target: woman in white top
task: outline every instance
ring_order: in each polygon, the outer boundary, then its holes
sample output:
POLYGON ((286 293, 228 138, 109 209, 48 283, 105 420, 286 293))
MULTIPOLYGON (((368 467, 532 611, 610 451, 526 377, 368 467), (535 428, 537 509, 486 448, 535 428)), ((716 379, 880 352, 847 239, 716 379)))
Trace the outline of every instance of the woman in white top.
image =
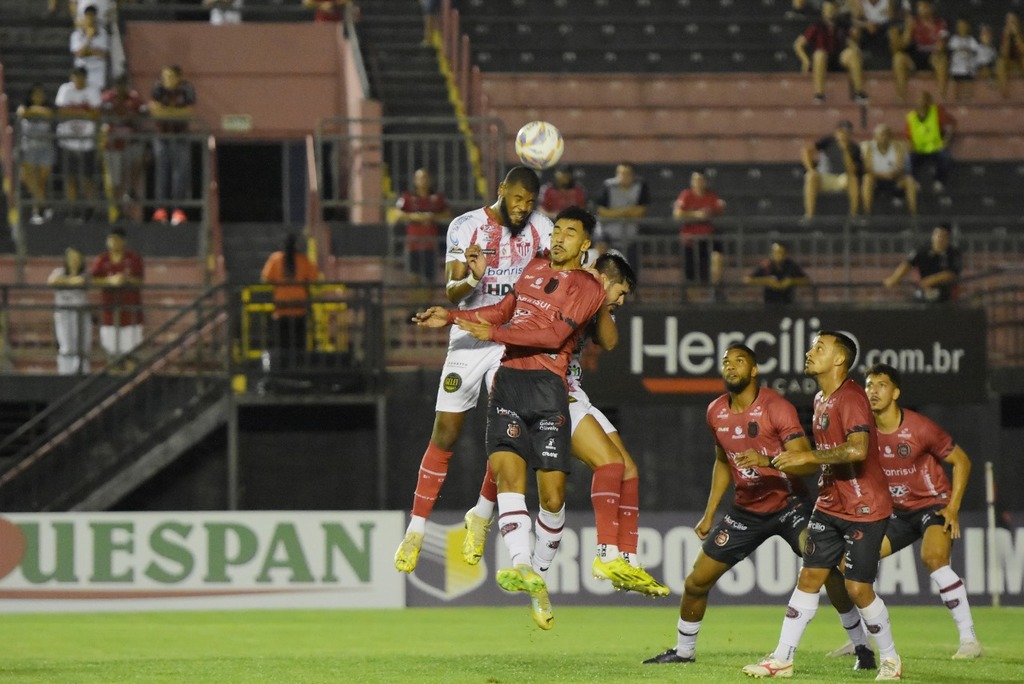
POLYGON ((88 273, 82 253, 74 247, 68 247, 65 252, 65 263, 53 271, 48 278, 48 284, 55 287, 55 307, 54 318, 55 332, 58 344, 57 368, 60 375, 84 374, 90 372, 89 354, 92 346, 92 323, 88 307, 88 273))

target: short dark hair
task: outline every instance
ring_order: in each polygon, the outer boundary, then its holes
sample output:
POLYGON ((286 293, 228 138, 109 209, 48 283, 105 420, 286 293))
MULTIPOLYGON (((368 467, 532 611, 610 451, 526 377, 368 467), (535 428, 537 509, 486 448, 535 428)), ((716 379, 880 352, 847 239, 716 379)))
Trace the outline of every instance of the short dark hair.
POLYGON ((41 82, 38 81, 33 83, 26 94, 24 102, 24 106, 29 107, 33 105, 32 96, 35 91, 38 90, 42 91, 44 95, 44 102, 46 99, 46 94, 45 85, 41 82))
POLYGON ((846 358, 845 366, 848 371, 853 368, 858 353, 857 346, 853 339, 845 333, 839 331, 823 330, 818 333, 820 335, 827 335, 833 337, 838 345, 843 348, 846 358))
POLYGON ((83 14, 88 14, 97 15, 97 7, 94 5, 88 5, 83 9, 83 14))
POLYGON ((950 223, 946 222, 941 222, 936 225, 935 228, 944 230, 950 233, 952 232, 952 228, 950 223))
POLYGON ((82 66, 74 66, 70 72, 72 76, 80 75, 83 76, 87 76, 88 73, 86 68, 82 66))
POLYGON ((621 254, 607 252, 599 256, 595 262, 595 268, 598 272, 604 274, 612 283, 624 282, 629 286, 630 292, 634 292, 637 284, 637 279, 634 271, 627 261, 621 254))
POLYGON ((726 348, 726 353, 733 350, 737 350, 748 356, 753 365, 757 365, 758 361, 755 352, 748 345, 741 343, 733 343, 726 348))
POLYGON ((874 375, 886 375, 897 389, 901 389, 902 380, 901 375, 897 369, 889 364, 881 363, 875 363, 865 371, 865 378, 874 375))
POLYGON ((538 194, 540 186, 540 181, 536 172, 528 167, 524 166, 516 166, 511 169, 504 178, 503 184, 508 185, 520 185, 527 191, 533 194, 538 194))
POLYGON ((126 232, 124 228, 119 226, 115 226, 108 231, 108 236, 117 236, 122 238, 126 238, 126 232))
POLYGON ((555 223, 562 219, 566 219, 574 221, 579 221, 582 225, 588 237, 591 236, 596 225, 596 217, 588 211, 579 207, 572 206, 564 209, 557 214, 554 220, 555 223))

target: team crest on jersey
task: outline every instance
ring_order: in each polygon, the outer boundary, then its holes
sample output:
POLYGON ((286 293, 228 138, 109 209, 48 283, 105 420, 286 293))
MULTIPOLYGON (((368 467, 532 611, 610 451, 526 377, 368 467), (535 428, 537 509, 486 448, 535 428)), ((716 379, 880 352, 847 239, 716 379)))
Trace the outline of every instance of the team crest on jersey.
POLYGON ((823 431, 828 429, 830 422, 829 416, 827 413, 823 413, 819 419, 818 424, 818 428, 823 431))
POLYGON ((458 391, 461 388, 463 380, 459 374, 453 372, 448 374, 444 379, 443 384, 444 392, 451 393, 458 391))
POLYGON ((750 421, 747 426, 747 433, 748 437, 755 438, 759 435, 759 424, 755 421, 750 421))
POLYGON ((717 546, 722 547, 728 543, 730 536, 727 530, 722 530, 715 536, 714 542, 717 546))
POLYGON ((531 254, 531 246, 527 241, 520 238, 513 238, 510 245, 512 249, 519 258, 528 258, 531 254))
POLYGON ((506 432, 509 437, 514 439, 519 437, 521 433, 520 426, 516 423, 510 423, 507 427, 506 432))
POLYGON ((548 282, 544 287, 544 293, 550 294, 554 292, 558 289, 559 285, 558 279, 553 277, 548 282))
POLYGON ((911 454, 911 448, 909 444, 902 441, 897 447, 897 455, 903 458, 908 458, 911 454))

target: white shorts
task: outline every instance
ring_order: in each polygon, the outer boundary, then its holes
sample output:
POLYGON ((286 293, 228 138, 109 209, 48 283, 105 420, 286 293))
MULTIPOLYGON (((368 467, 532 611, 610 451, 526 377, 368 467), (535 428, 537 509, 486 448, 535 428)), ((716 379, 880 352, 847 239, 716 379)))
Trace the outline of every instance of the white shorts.
POLYGON ((618 431, 615 427, 602 412, 591 403, 588 396, 581 386, 569 392, 569 407, 571 422, 571 428, 573 435, 579 423, 589 414, 594 417, 602 429, 607 435, 618 431))
POLYGON ((125 326, 109 326, 105 325, 100 327, 100 343, 106 353, 111 356, 124 355, 129 353, 139 346, 143 338, 141 324, 125 326))
POLYGON ((479 341, 460 329, 453 329, 450 338, 449 348, 442 371, 435 407, 437 412, 463 413, 476 406, 479 398, 481 383, 486 383, 486 388, 490 387, 504 352, 504 345, 491 342, 479 341))

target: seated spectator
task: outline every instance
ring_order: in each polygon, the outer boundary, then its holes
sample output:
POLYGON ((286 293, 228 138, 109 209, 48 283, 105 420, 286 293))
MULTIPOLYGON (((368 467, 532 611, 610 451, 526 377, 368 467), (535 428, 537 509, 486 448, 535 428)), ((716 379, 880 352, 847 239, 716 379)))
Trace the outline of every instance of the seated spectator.
POLYGON ((836 4, 830 0, 822 3, 820 20, 811 25, 794 43, 793 49, 801 63, 802 72, 813 72, 814 99, 819 104, 825 102, 825 88, 827 73, 831 71, 847 70, 856 102, 865 103, 867 99, 863 82, 863 65, 861 52, 851 33, 849 21, 839 19, 836 4), (813 52, 809 57, 807 52, 808 48, 813 52))
POLYGON ((169 65, 162 68, 160 80, 154 85, 148 105, 150 116, 156 121, 157 135, 153 140, 154 192, 157 208, 152 217, 151 221, 179 225, 187 221, 187 216, 181 207, 172 206, 189 197, 190 143, 186 135, 196 99, 195 91, 191 83, 183 79, 182 68, 177 65, 169 65), (173 211, 168 215, 168 200, 173 211))
POLYGON ((834 133, 823 137, 803 148, 801 157, 805 170, 804 191, 805 221, 813 218, 816 211, 817 195, 821 192, 837 193, 846 191, 849 201, 849 216, 856 216, 858 212, 859 198, 859 177, 863 167, 859 146, 852 140, 852 123, 844 119, 838 123, 834 133))
POLYGON ((910 12, 910 0, 856 0, 852 7, 853 24, 858 33, 861 50, 873 54, 891 56, 893 48, 898 36, 903 17, 910 12))
POLYGON ((560 211, 573 206, 585 209, 587 200, 584 188, 576 182, 573 168, 569 166, 560 166, 555 169, 553 182, 547 183, 541 187, 539 195, 539 211, 553 220, 560 211))
POLYGON ((242 14, 243 0, 203 0, 203 6, 210 9, 210 25, 238 24, 242 23, 242 14))
POLYGON ((998 86, 1001 94, 1005 97, 1009 97, 1009 74, 1011 70, 1024 72, 1024 32, 1022 32, 1020 18, 1015 12, 1008 12, 1006 18, 1000 40, 998 56, 996 64, 996 71, 998 86))
POLYGON ((639 270, 639 250, 635 241, 639 233, 639 225, 628 219, 642 219, 650 202, 650 193, 645 179, 636 176, 632 163, 620 163, 616 168, 616 175, 604 181, 601 193, 596 202, 597 215, 602 221, 601 230, 605 240, 613 247, 625 253, 627 260, 633 267, 635 271, 639 270))
POLYGON ((996 81, 999 51, 995 41, 995 35, 991 26, 983 23, 979 29, 979 35, 978 39, 979 47, 975 64, 977 76, 990 80, 994 85, 998 85, 996 81))
POLYGON ((764 261, 750 274, 744 277, 744 284, 764 287, 763 295, 765 304, 789 304, 793 302, 796 287, 810 285, 811 281, 803 270, 793 259, 789 258, 787 245, 780 241, 776 241, 771 244, 770 258, 764 261))
POLYGON ((684 277, 688 283, 710 284, 717 287, 721 284, 723 260, 721 243, 712 239, 714 227, 710 219, 723 213, 725 209, 725 202, 709 187, 705 174, 699 170, 691 174, 690 186, 682 191, 674 203, 673 218, 684 222, 680 229, 680 237, 683 243, 684 277))
POLYGON ((53 212, 45 207, 47 198, 48 185, 55 159, 53 128, 54 111, 48 102, 44 86, 40 83, 34 83, 24 103, 17 110, 19 132, 20 172, 21 179, 29 193, 32 204, 32 213, 30 221, 34 226, 44 222, 53 212))
POLYGON ((104 152, 108 182, 109 218, 112 223, 127 213, 136 221, 142 220, 141 209, 136 201, 144 194, 143 161, 143 147, 141 141, 132 138, 139 132, 140 119, 145 109, 145 103, 139 93, 129 85, 128 75, 121 75, 113 87, 102 94, 105 122, 103 126, 106 142, 104 152))
POLYGON ((959 249, 951 245, 951 227, 947 224, 940 224, 933 229, 930 243, 910 252, 905 259, 883 283, 888 288, 894 288, 914 268, 918 269, 919 279, 915 298, 921 301, 934 303, 954 301, 959 295, 958 283, 962 267, 962 255, 959 249))
POLYGON ((912 175, 907 172, 907 157, 903 145, 893 140, 891 129, 885 124, 880 124, 875 127, 873 137, 863 145, 863 154, 864 172, 862 180, 863 211, 865 215, 871 215, 875 192, 884 192, 896 197, 902 194, 906 199, 910 215, 917 215, 917 185, 912 175))
POLYGON ((949 73, 949 62, 945 44, 949 34, 947 22, 935 14, 933 3, 928 0, 918 0, 916 7, 916 14, 907 19, 894 47, 892 66, 899 98, 903 101, 907 102, 907 86, 910 74, 916 70, 932 69, 935 73, 940 94, 946 92, 949 73))
POLYGON ((83 16, 79 25, 72 33, 70 37, 70 51, 74 58, 74 66, 86 68, 87 73, 87 81, 89 85, 101 90, 106 87, 107 59, 110 47, 109 33, 98 23, 96 6, 90 5, 85 7, 83 16))
MULTIPOLYGON (((954 86, 954 97, 958 100, 962 98, 970 98, 973 92, 972 85, 977 73, 982 54, 981 46, 977 39, 972 35, 970 21, 961 18, 956 21, 955 33, 947 40, 947 50, 949 57, 949 70, 954 86)), ((947 97, 944 91, 941 96, 947 97)))
POLYGON ((80 189, 88 201, 96 198, 95 180, 98 170, 96 155, 97 122, 102 101, 100 90, 87 84, 87 73, 84 67, 74 67, 70 81, 59 87, 55 100, 59 122, 56 128, 57 143, 61 151, 61 164, 65 194, 71 205, 70 214, 73 221, 91 218, 94 207, 78 207, 80 189))
POLYGON ((934 175, 933 190, 937 193, 943 193, 952 161, 949 148, 957 127, 956 119, 942 107, 934 103, 931 94, 925 90, 920 96, 916 108, 906 115, 905 135, 910 142, 910 152, 911 172, 918 183, 922 182, 922 170, 925 165, 932 166, 934 175))
POLYGON ((55 288, 54 330, 58 345, 57 370, 60 375, 84 374, 90 372, 89 354, 92 346, 92 319, 88 309, 88 274, 83 254, 73 246, 65 249, 65 262, 50 274, 47 283, 55 288))
POLYGON ((438 259, 438 222, 451 220, 452 213, 443 194, 435 190, 431 174, 423 167, 415 172, 413 180, 413 190, 403 192, 396 203, 397 212, 394 220, 406 223, 406 251, 409 271, 427 284, 434 283, 438 259))

